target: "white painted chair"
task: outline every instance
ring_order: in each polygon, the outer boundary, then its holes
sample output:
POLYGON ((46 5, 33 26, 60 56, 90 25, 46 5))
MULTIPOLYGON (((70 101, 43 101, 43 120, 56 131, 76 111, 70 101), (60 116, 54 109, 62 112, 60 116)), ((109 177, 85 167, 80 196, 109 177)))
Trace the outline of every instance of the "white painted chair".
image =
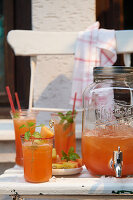
MULTIPOLYGON (((36 65, 37 56, 39 55, 60 54, 74 54, 75 50, 75 46, 78 33, 76 32, 45 32, 22 30, 13 30, 8 33, 8 34, 7 38, 8 42, 14 51, 15 55, 18 56, 31 56, 31 75, 30 88, 29 103, 29 107, 30 109, 46 111, 51 111, 49 112, 58 111, 64 111, 64 109, 44 108, 33 107, 33 102, 32 104, 33 98, 33 84, 36 65)), ((133 51, 133 30, 130 31, 126 30, 128 31, 116 31, 117 53, 120 54, 124 54, 124 61, 126 66, 130 66, 131 64, 130 53, 132 53, 133 51)))

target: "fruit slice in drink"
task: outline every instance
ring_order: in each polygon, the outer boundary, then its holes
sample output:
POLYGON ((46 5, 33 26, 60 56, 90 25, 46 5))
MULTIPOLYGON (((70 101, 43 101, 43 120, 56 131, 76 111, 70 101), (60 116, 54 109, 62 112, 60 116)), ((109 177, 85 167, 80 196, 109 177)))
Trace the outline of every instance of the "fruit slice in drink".
POLYGON ((46 126, 42 126, 40 134, 41 134, 42 138, 50 138, 54 136, 54 133, 51 131, 53 130, 51 130, 47 127, 46 126))

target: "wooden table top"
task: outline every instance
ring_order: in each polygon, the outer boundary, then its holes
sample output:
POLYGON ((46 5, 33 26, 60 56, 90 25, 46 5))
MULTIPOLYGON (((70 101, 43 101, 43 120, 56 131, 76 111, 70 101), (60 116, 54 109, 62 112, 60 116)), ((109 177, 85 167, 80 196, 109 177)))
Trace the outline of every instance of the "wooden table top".
POLYGON ((0 176, 0 194, 16 195, 14 194, 25 196, 37 196, 50 197, 50 196, 55 198, 55 196, 59 198, 60 197, 64 198, 65 197, 73 197, 73 199, 76 197, 84 199, 87 195, 87 199, 90 196, 107 196, 111 197, 113 194, 113 197, 117 197, 117 199, 119 194, 124 195, 125 198, 128 194, 128 198, 129 200, 129 196, 133 198, 132 194, 133 192, 133 178, 123 178, 107 177, 101 176, 103 177, 94 177, 89 174, 85 167, 83 167, 83 171, 79 174, 68 176, 53 176, 50 180, 49 182, 35 184, 26 182, 24 178, 23 169, 23 168, 16 166, 13 168, 9 169, 5 171, 5 173, 0 176))

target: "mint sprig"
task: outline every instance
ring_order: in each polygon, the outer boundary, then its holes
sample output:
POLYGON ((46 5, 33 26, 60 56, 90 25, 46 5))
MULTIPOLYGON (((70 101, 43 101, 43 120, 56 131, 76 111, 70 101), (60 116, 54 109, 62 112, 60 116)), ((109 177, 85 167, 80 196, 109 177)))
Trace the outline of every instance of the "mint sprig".
POLYGON ((30 128, 34 126, 36 124, 33 122, 27 122, 27 126, 30 128))
POLYGON ((34 138, 41 138, 41 137, 40 133, 35 131, 31 136, 31 131, 33 128, 45 126, 43 125, 45 124, 35 125, 37 123, 31 122, 27 122, 26 126, 25 124, 24 124, 19 127, 19 129, 26 128, 29 130, 25 132, 24 137, 26 140, 29 140, 32 135, 34 138))
POLYGON ((61 119, 59 123, 62 124, 64 124, 63 128, 64 132, 74 121, 76 114, 76 110, 74 110, 74 114, 72 111, 69 111, 65 114, 64 114, 61 112, 58 113, 58 114, 61 119))
POLYGON ((13 114, 13 118, 19 118, 20 114, 19 112, 14 112, 13 114))
POLYGON ((68 154, 66 154, 62 149, 62 156, 61 160, 65 160, 70 161, 70 160, 75 161, 75 160, 80 158, 80 156, 76 153, 74 151, 74 147, 70 147, 69 152, 68 150, 68 154))
POLYGON ((33 122, 27 122, 27 123, 20 126, 19 129, 25 128, 24 127, 29 129, 29 132, 31 128, 35 128, 35 123, 33 122))

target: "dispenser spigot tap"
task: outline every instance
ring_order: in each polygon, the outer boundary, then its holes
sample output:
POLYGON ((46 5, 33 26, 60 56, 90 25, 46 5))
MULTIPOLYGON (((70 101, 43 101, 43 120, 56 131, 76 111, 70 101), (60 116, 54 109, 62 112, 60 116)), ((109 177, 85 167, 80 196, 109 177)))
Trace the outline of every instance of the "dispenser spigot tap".
POLYGON ((123 158, 123 154, 121 150, 120 152, 120 147, 118 147, 118 151, 114 151, 113 154, 113 160, 112 158, 110 163, 111 169, 112 167, 115 171, 116 177, 121 177, 122 176, 122 172, 123 158))

